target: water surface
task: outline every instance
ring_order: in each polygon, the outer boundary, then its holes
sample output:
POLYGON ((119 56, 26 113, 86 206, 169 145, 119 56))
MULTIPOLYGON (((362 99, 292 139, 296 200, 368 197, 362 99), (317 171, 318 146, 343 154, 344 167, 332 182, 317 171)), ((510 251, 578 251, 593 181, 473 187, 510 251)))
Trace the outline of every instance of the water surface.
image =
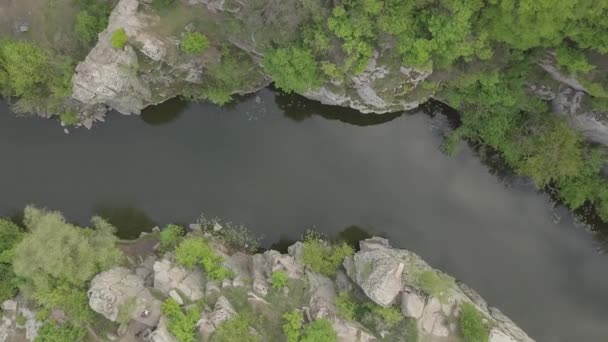
POLYGON ((12 214, 30 202, 60 210, 69 218, 83 223, 96 212, 120 221, 123 237, 144 227, 171 222, 190 222, 202 212, 244 224, 265 238, 266 243, 298 237, 310 227, 330 235, 355 225, 375 234, 385 234, 393 245, 414 250, 432 264, 474 287, 490 304, 498 307, 538 341, 608 341, 608 258, 597 251, 599 244, 586 230, 575 224, 566 210, 554 210, 548 198, 524 182, 506 183, 467 148, 454 158, 442 155, 438 148, 441 140, 426 114, 371 116, 279 95, 267 89, 224 109, 209 105, 188 105, 175 101, 146 112, 142 118, 110 115, 107 122, 91 131, 77 130, 67 135, 50 120, 15 118, 4 105, 0 109, 0 215, 12 214))

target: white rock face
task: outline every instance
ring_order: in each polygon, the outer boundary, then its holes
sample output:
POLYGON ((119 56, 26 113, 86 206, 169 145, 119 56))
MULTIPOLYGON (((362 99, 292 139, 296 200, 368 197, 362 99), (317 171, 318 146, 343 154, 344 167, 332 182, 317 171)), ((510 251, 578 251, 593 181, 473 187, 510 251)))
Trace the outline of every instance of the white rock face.
POLYGON ((489 338, 489 342, 517 342, 517 340, 511 336, 510 336, 506 334, 500 330, 495 328, 491 330, 489 338))
POLYGON ((98 274, 91 282, 91 286, 88 292, 89 300, 89 304, 91 308, 113 322, 117 321, 120 310, 129 308, 131 318, 135 319, 149 326, 153 326, 157 324, 160 316, 160 309, 161 303, 152 296, 148 289, 144 288, 144 280, 136 275, 129 269, 121 267, 117 267, 98 274), (144 312, 149 313, 144 316, 144 312))
POLYGON ((165 294, 168 295, 171 290, 177 290, 191 301, 196 301, 204 297, 204 286, 203 273, 197 268, 189 271, 182 267, 174 264, 167 258, 163 258, 163 259, 154 263, 154 288, 159 290, 165 294))
POLYGON ((413 292, 407 293, 409 292, 403 292, 401 302, 401 311, 404 316, 416 319, 418 319, 421 317, 425 304, 426 299, 421 295, 413 292))
POLYGON ((383 239, 369 240, 361 242, 361 250, 353 256, 345 259, 344 266, 348 275, 365 293, 371 300, 378 304, 386 307, 392 305, 403 287, 403 273, 405 266, 404 261, 398 256, 396 251, 386 246, 387 242, 383 239))

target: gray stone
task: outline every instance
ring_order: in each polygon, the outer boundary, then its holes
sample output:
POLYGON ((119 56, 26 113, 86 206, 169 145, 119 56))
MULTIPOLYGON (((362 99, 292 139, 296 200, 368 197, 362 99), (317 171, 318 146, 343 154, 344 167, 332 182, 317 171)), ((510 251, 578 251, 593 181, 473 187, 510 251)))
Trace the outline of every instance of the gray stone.
POLYGON ((405 265, 403 261, 395 255, 397 252, 384 245, 382 240, 361 241, 361 250, 351 257, 346 258, 344 262, 344 266, 348 275, 364 292, 371 300, 378 304, 386 307, 392 305, 403 286, 403 280, 402 278, 405 265))
POLYGON ((184 303, 184 302, 182 298, 177 291, 173 290, 172 289, 169 293, 169 296, 175 300, 179 305, 183 305, 184 303))
POLYGON ((263 253, 263 255, 266 260, 267 265, 270 267, 269 272, 283 271, 287 273, 288 278, 294 279, 298 279, 302 277, 304 273, 303 268, 301 264, 297 263, 294 257, 288 254, 282 254, 274 250, 270 250, 263 253))
POLYGON ((268 281, 269 274, 268 273, 268 266, 264 257, 262 254, 257 254, 252 256, 252 270, 253 288, 254 292, 260 295, 265 297, 267 295, 270 285, 268 281))
POLYGON ((244 287, 251 282, 251 278, 252 256, 240 252, 232 255, 227 259, 225 264, 227 268, 231 270, 233 275, 232 286, 235 287, 244 287))
POLYGON ((16 311, 18 306, 18 305, 17 301, 10 299, 5 301, 1 304, 2 311, 16 311))
POLYGON ((168 331, 167 324, 167 320, 163 315, 160 320, 156 329, 148 336, 147 340, 151 342, 180 342, 168 331))
POLYGON ((332 327, 336 334, 339 342, 365 342, 378 341, 378 339, 374 336, 365 330, 366 329, 356 322, 351 321, 347 321, 339 318, 335 318, 337 319, 332 320, 332 327))
POLYGON ((426 299, 421 295, 417 293, 413 292, 403 292, 401 300, 401 311, 404 316, 416 319, 418 319, 421 317, 425 304, 426 299))
POLYGON ((235 316, 236 312, 230 302, 224 296, 220 296, 215 304, 213 312, 205 312, 197 323, 197 328, 201 336, 203 341, 207 340, 219 326, 219 325, 235 316))
POLYGON ((91 286, 88 292, 89 300, 89 304, 92 309, 112 321, 116 322, 120 310, 126 306, 131 308, 131 318, 135 319, 146 325, 153 326, 158 322, 160 315, 160 308, 161 302, 155 299, 152 295, 144 286, 144 280, 131 272, 130 270, 122 267, 116 267, 97 275, 91 282, 91 286))
POLYGON ((498 329, 495 328, 490 331, 489 340, 489 342, 517 342, 517 340, 511 336, 498 329))
POLYGON ((204 285, 203 275, 200 269, 196 268, 190 271, 178 265, 174 265, 167 257, 159 261, 155 262, 153 267, 154 271, 154 287, 162 292, 166 295, 168 295, 170 291, 175 289, 180 291, 189 301, 196 301, 202 298, 204 295, 203 291, 204 285))
POLYGON ((309 305, 312 317, 315 319, 324 318, 329 318, 334 317, 337 311, 335 304, 337 293, 334 284, 331 279, 325 276, 311 272, 306 272, 310 288, 310 298, 309 305))

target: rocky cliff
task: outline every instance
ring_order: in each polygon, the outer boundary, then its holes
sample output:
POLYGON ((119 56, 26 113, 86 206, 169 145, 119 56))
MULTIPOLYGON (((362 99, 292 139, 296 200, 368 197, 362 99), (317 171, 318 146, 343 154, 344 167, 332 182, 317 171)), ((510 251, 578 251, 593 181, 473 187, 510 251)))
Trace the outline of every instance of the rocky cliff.
MULTIPOLYGON (((271 249, 260 254, 251 254, 235 251, 209 234, 193 231, 192 236, 203 234, 230 273, 230 277, 220 281, 215 280, 202 268, 187 269, 177 264, 173 253, 157 253, 142 255, 132 259, 129 266, 113 268, 97 275, 92 281, 88 294, 90 307, 109 321, 121 323, 117 331, 96 332, 112 340, 167 342, 179 341, 170 331, 167 324, 170 319, 161 308, 165 299, 170 298, 183 308, 204 307, 196 321, 197 338, 203 341, 212 340, 219 327, 239 315, 252 314, 267 318, 256 323, 270 330, 281 327, 281 314, 287 310, 296 310, 302 313, 303 323, 324 319, 329 322, 339 341, 462 341, 462 311, 467 304, 480 314, 489 342, 529 342, 534 341, 498 309, 491 307, 472 289, 430 266, 416 254, 406 250, 392 248, 387 240, 375 237, 360 242, 360 251, 346 258, 335 274, 330 277, 313 271, 303 259, 304 243, 298 242, 290 247, 287 255, 271 249), (352 307, 355 302, 368 313, 362 318, 353 314, 352 307), (275 273, 282 273, 286 276, 284 287, 277 287, 275 273)), ((4 313, 0 327, 0 341, 32 341, 40 325, 24 302, 9 300, 2 305, 4 313)), ((249 332, 252 336, 264 336, 269 340, 281 340, 281 331, 257 332, 250 325, 249 332)))

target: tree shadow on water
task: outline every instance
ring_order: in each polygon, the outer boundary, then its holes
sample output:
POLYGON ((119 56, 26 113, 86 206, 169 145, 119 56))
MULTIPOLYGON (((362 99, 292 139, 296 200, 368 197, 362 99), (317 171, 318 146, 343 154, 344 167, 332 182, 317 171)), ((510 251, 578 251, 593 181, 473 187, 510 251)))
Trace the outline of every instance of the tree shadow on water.
POLYGON ((103 218, 115 227, 117 228, 117 236, 122 239, 134 239, 139 237, 142 232, 148 232, 157 225, 143 210, 139 209, 132 205, 127 204, 102 203, 95 206, 93 212, 97 215, 103 218))
POLYGON ((310 100, 298 94, 289 94, 276 90, 272 89, 275 93, 275 103, 283 112, 285 116, 297 122, 303 121, 317 115, 329 120, 336 120, 353 125, 360 126, 369 126, 382 124, 394 120, 406 112, 397 112, 385 114, 365 114, 353 109, 338 106, 324 105, 317 101, 310 100))

